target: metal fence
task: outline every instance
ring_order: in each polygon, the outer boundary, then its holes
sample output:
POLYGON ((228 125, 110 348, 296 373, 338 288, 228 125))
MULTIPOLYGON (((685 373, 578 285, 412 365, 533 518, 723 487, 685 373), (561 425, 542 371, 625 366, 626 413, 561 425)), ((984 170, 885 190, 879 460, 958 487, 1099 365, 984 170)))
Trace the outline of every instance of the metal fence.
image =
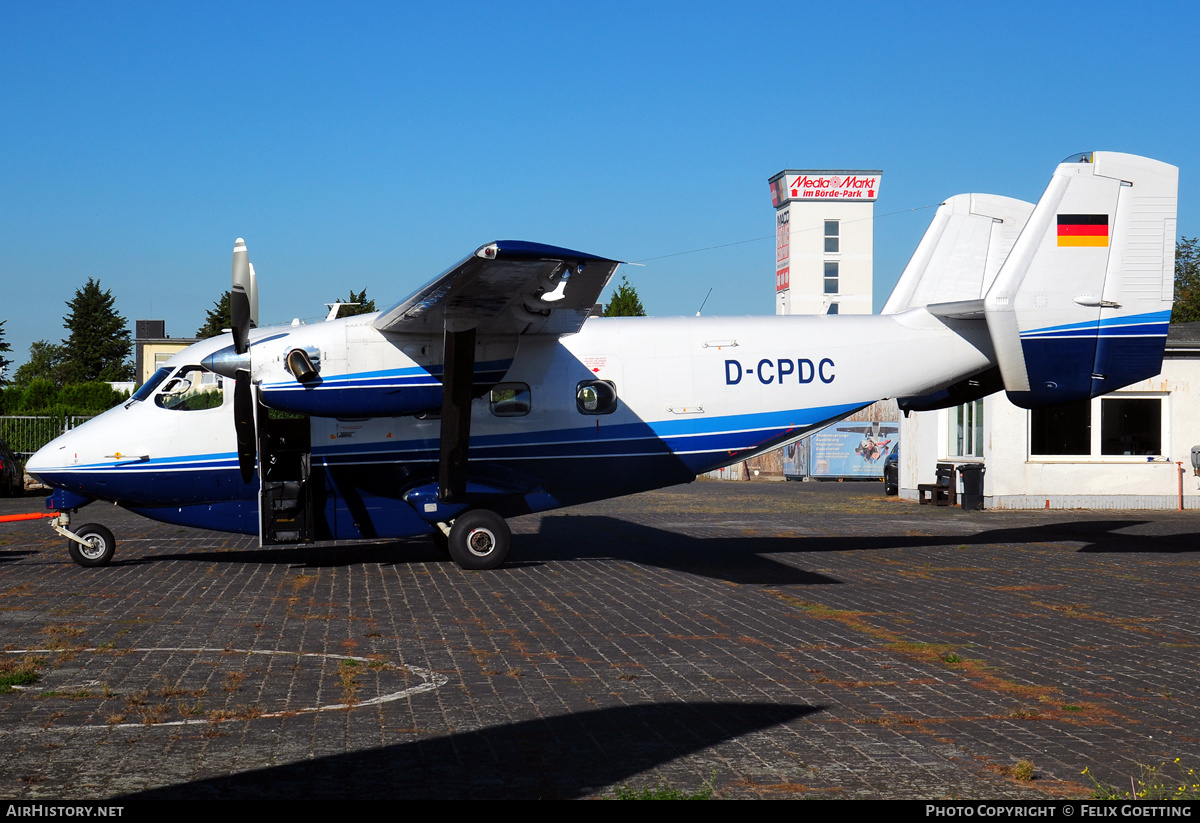
POLYGON ((92 415, 33 415, 29 416, 0 416, 0 438, 24 461, 40 448, 55 438, 91 419, 92 415))

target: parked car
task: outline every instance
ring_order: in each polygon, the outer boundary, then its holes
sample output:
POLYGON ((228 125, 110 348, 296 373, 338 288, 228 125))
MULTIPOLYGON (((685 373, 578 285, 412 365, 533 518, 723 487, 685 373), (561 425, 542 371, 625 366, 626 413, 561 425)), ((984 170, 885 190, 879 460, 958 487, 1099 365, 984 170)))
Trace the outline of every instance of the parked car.
POLYGON ((6 443, 0 439, 0 496, 10 496, 24 493, 24 475, 23 466, 6 443))
POLYGON ((883 469, 884 490, 886 495, 890 496, 898 494, 898 458, 899 444, 885 457, 883 469))

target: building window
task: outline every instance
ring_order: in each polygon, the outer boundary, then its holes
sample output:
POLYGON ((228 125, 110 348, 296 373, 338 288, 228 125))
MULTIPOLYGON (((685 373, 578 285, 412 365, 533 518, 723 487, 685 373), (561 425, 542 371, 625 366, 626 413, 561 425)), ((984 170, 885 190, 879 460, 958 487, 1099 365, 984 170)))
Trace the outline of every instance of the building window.
POLYGON ((1108 397, 1101 399, 1101 431, 1100 454, 1104 456, 1118 455, 1123 456, 1162 456, 1162 398, 1136 398, 1108 397))
POLYGON ((839 315, 839 304, 836 302, 831 302, 827 310, 827 315, 839 315))
POLYGON ((1030 455, 1063 456, 1089 456, 1091 452, 1091 399, 1048 408, 1030 410, 1030 455))
POLYGON ((1164 397, 1117 394, 1053 408, 1031 410, 1030 415, 1030 457, 1140 458, 1164 456, 1163 445, 1167 440, 1165 425, 1164 397), (1092 424, 1097 418, 1100 423, 1099 428, 1092 424))
POLYGON ((835 261, 829 261, 824 263, 824 294, 838 294, 838 285, 839 263, 835 261))
POLYGON ((983 426, 983 399, 948 409, 948 429, 947 457, 982 457, 984 433, 983 426))
POLYGON ((838 253, 840 249, 839 221, 831 220, 826 220, 824 223, 824 251, 827 253, 838 253))

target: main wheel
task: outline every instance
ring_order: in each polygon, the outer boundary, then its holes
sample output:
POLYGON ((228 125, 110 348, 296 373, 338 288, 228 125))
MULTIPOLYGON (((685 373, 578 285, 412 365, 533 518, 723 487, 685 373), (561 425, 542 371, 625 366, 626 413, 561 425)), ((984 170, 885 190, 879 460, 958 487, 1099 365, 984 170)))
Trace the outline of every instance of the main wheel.
POLYGON ((498 568, 507 557, 511 543, 511 531, 502 517, 488 510, 476 509, 464 513, 454 521, 449 538, 448 547, 452 558, 461 568, 469 570, 485 570, 498 568))
POLYGON ((75 534, 85 542, 86 546, 68 539, 68 550, 73 560, 79 565, 85 567, 97 567, 109 565, 115 551, 115 538, 110 530, 100 524, 86 524, 75 530, 75 534))

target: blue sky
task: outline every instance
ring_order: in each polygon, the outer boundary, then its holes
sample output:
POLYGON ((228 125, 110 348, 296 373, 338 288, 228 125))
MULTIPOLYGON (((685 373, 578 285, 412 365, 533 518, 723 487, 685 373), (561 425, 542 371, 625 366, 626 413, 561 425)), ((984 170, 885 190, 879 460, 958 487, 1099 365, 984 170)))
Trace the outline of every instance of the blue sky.
POLYGON ((876 220, 875 307, 882 304, 933 214, 927 207, 961 191, 987 191, 1036 201, 1058 161, 1077 151, 1108 149, 1146 155, 1181 166, 1180 233, 1200 234, 1191 155, 1198 145, 1200 54, 1194 43, 1200 12, 1194 4, 688 3, 192 4, 0 2, 0 267, 1 319, 18 364, 34 339, 61 340, 65 303, 90 276, 111 289, 125 318, 164 318, 171 336, 190 336, 228 283, 233 239, 244 236, 259 275, 262 321, 319 320, 325 302, 365 287, 382 308, 485 242, 509 237, 550 243, 633 261, 723 244, 726 248, 662 258, 625 270, 651 315, 693 314, 711 287, 706 314, 768 314, 774 312, 773 219, 766 179, 783 168, 880 168, 885 172, 876 220))

